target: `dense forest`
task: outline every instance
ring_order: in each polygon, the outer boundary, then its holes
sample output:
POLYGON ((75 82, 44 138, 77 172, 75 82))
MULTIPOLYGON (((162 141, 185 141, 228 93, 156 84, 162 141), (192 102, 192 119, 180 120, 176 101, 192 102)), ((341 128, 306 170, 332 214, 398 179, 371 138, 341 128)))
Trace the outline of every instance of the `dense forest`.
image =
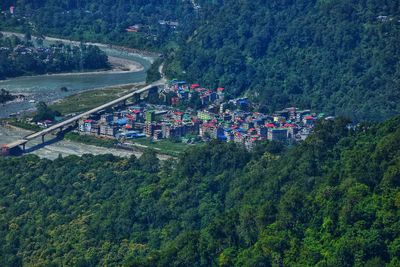
POLYGON ((345 0, 333 1, 306 0, 286 1, 279 0, 265 1, 260 0, 244 1, 226 0, 228 1, 199 1, 202 6, 202 20, 196 31, 179 46, 179 52, 170 65, 175 68, 175 76, 184 71, 184 78, 205 83, 215 87, 220 86, 227 88, 232 95, 245 94, 260 102, 260 108, 272 111, 292 105, 326 112, 333 115, 345 115, 357 119, 380 120, 400 113, 400 51, 399 47, 400 33, 400 0, 363 0, 349 1, 345 0))
POLYGON ((36 0, 2 1, 4 11, 14 2, 15 16, 3 13, 0 28, 63 36, 77 40, 93 40, 153 50, 163 51, 167 60, 166 69, 169 77, 178 77, 213 87, 223 86, 230 96, 247 95, 257 102, 261 111, 272 111, 289 106, 296 106, 325 112, 334 115, 344 115, 359 120, 381 120, 400 114, 400 51, 398 43, 400 39, 400 0, 358 0, 354 1, 306 0, 287 1, 277 0, 266 1, 258 0, 194 1, 158 0, 144 1, 122 0, 118 1, 36 0), (130 26, 134 26, 134 32, 126 32, 130 26))
POLYGON ((260 143, 252 153, 232 143, 224 144, 214 143, 187 151, 176 160, 160 162, 152 151, 148 151, 139 158, 120 158, 110 155, 57 158, 52 161, 29 155, 20 158, 0 158, 0 266, 36 265, 42 266, 270 266, 400 266, 400 116, 381 124, 363 124, 348 128, 348 120, 320 121, 312 136, 297 146, 286 148, 278 143, 260 143))
POLYGON ((187 21, 191 21, 194 14, 191 1, 171 0, 150 0, 146 1, 128 0, 109 1, 87 0, 83 1, 75 0, 4 0, 2 4, 2 9, 7 11, 10 5, 15 5, 15 16, 3 15, 4 19, 0 21, 0 26, 6 29, 26 31, 31 31, 36 34, 43 34, 61 36, 77 40, 86 40, 117 44, 137 48, 152 50, 158 50, 171 40, 178 37, 178 32, 191 30, 187 21), (130 26, 138 26, 138 31, 132 32, 126 32, 130 26), (177 22, 178 27, 169 25, 169 22, 177 22), (179 27, 183 22, 185 27, 179 27))
POLYGON ((21 39, 14 35, 10 36, 5 36, 0 33, 0 79, 25 75, 52 73, 56 73, 72 71, 92 70, 101 69, 109 69, 108 56, 96 46, 89 45, 71 46, 60 43, 48 46, 43 46, 43 39, 38 38, 34 40, 28 33, 25 38, 21 39))
MULTIPOLYGON (((30 155, 17 158, 0 158, 0 266, 244 266, 400 266, 400 116, 380 124, 364 123, 353 126, 343 118, 318 122, 312 135, 305 141, 290 147, 274 142, 259 143, 251 153, 237 144, 215 142, 187 150, 176 159, 160 162, 153 151, 146 151, 142 157, 119 158, 111 155, 93 155, 61 157, 53 161, 30 155)), ((42 65, 33 51, 29 36, 51 35, 80 40, 96 41, 164 52, 167 75, 212 87, 225 86, 228 97, 245 95, 257 102, 261 111, 272 111, 291 105, 337 115, 345 115, 357 120, 382 120, 400 113, 400 0, 288 0, 140 1, 132 0, 104 1, 88 0, 6 0, 1 2, 0 29, 15 30, 26 33, 25 40, 3 37, 0 41, 0 77, 8 77, 30 73, 32 65, 40 73, 60 71, 65 68, 83 68, 80 59, 106 58, 103 53, 92 46, 79 48, 57 45, 50 48, 55 60, 42 65), (12 3, 15 7, 14 15, 7 10, 12 3), (84 57, 82 50, 95 54, 84 57)), ((56 115, 43 103, 39 103, 41 119, 56 115)), ((148 82, 159 78, 157 69, 161 61, 157 61, 149 71, 148 82)))

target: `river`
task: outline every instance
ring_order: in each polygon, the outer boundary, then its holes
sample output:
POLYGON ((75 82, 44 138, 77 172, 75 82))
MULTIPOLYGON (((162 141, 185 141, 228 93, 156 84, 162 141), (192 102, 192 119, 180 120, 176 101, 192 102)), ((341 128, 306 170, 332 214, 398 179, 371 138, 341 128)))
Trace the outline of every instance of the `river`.
MULTIPOLYGON (((51 102, 82 91, 98 88, 144 82, 146 78, 146 72, 155 58, 148 55, 143 55, 111 48, 106 45, 96 44, 110 57, 131 61, 133 65, 139 66, 136 71, 114 71, 86 73, 59 74, 53 75, 28 76, 9 79, 0 81, 0 88, 4 88, 14 94, 23 94, 27 96, 26 101, 8 103, 4 105, 0 105, 0 118, 4 118, 13 113, 25 111, 34 108, 35 102, 40 101, 51 102), (62 87, 67 87, 68 91, 63 93, 60 89, 62 87)), ((60 155, 64 156, 73 155, 81 155, 90 153, 96 155, 100 154, 111 153, 117 156, 127 157, 131 155, 139 156, 143 153, 139 151, 132 152, 118 149, 111 149, 71 142, 67 140, 61 140, 57 142, 38 149, 30 150, 41 142, 40 138, 37 140, 33 140, 28 143, 28 153, 35 154, 43 158, 54 159, 60 155)), ((0 126, 0 145, 14 141, 28 134, 29 132, 21 129, 11 128, 0 126)), ((48 38, 46 42, 51 43, 59 40, 48 38)), ((65 40, 61 40, 68 44, 72 41, 65 40)), ((161 160, 169 157, 159 156, 161 160)))
MULTIPOLYGON (((8 117, 10 114, 25 111, 34 108, 36 102, 40 101, 51 102, 82 91, 97 88, 101 88, 118 85, 144 82, 146 79, 146 72, 154 60, 154 57, 141 55, 136 53, 132 53, 111 48, 106 45, 100 44, 95 44, 109 56, 114 58, 118 58, 131 61, 134 65, 141 66, 135 71, 114 71, 86 73, 76 73, 49 75, 27 76, 9 79, 0 81, 0 88, 4 88, 14 94, 22 94, 27 96, 25 101, 8 103, 0 106, 0 118, 8 117), (65 87, 69 90, 65 93, 59 89, 65 87)), ((51 44, 62 39, 47 38, 46 44, 51 44)), ((71 41, 65 40, 61 40, 66 43, 71 43, 71 41)))

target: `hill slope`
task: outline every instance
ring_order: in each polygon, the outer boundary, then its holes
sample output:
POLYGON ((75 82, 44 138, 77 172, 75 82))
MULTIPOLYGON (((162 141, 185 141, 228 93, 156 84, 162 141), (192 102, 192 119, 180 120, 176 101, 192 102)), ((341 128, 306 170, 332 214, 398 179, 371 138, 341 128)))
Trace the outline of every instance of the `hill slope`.
MULTIPOLYGON (((363 0, 349 1, 343 0, 337 1, 323 0, 269 1, 239 1, 229 0, 210 3, 210 1, 199 1, 203 7, 202 12, 203 16, 198 29, 181 44, 179 53, 172 65, 175 69, 186 71, 184 77, 192 81, 200 81, 209 85, 227 87, 232 96, 245 93, 260 103, 262 108, 271 111, 293 105, 323 111, 332 114, 349 116, 356 119, 381 120, 400 113, 400 51, 398 41, 400 37, 400 1, 367 1, 363 0)), ((172 69, 171 75, 180 75, 172 69)))
POLYGON ((168 60, 167 72, 170 77, 178 77, 213 87, 223 86, 231 96, 247 95, 260 104, 260 109, 270 111, 293 105, 337 115, 345 115, 358 120, 370 120, 379 121, 400 114, 400 51, 398 41, 400 37, 400 0, 358 0, 354 1, 340 0, 278 0, 264 1, 260 0, 192 1, 160 0, 142 1, 100 1, 8 0, 1 4, 4 11, 15 2, 15 16, 1 14, 0 28, 63 36, 71 39, 105 42, 139 48, 163 50, 168 60), (127 27, 139 25, 139 32, 126 32, 127 27), (200 9, 194 8, 198 4, 200 9))
POLYGON ((232 144, 213 144, 186 153, 176 162, 159 163, 153 153, 148 152, 141 158, 121 159, 109 155, 60 158, 54 161, 41 160, 34 156, 18 158, 0 159, 0 238, 0 266, 32 265, 47 266, 51 264, 73 266, 121 265, 130 266, 316 266, 398 266, 400 262, 400 178, 400 117, 379 125, 364 125, 356 132, 346 129, 347 121, 324 122, 317 127, 316 133, 305 142, 291 149, 284 149, 279 144, 269 143, 259 146, 252 154, 232 144))

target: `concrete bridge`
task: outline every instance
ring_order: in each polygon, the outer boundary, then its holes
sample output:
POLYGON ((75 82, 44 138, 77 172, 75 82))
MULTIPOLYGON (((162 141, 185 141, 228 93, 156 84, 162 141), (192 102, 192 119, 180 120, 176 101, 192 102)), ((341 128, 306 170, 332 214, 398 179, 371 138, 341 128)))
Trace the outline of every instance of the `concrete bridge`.
POLYGON ((28 135, 21 139, 2 146, 1 149, 1 154, 5 155, 9 154, 12 150, 20 146, 24 152, 25 150, 25 145, 30 141, 37 138, 41 137, 44 144, 44 136, 58 130, 61 131, 66 128, 72 125, 75 125, 79 120, 92 114, 117 105, 121 103, 126 103, 127 100, 136 97, 145 92, 149 91, 153 88, 157 88, 164 85, 165 83, 164 79, 156 82, 142 88, 134 91, 126 95, 102 105, 80 114, 63 121, 41 131, 28 135))

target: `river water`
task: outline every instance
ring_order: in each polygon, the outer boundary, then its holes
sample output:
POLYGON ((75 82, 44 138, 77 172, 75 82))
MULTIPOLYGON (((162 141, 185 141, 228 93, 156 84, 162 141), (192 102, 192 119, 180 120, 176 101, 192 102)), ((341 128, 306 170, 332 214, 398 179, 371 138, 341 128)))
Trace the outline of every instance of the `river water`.
MULTIPOLYGON (((0 105, 0 118, 8 117, 10 114, 28 110, 34 108, 36 102, 41 101, 50 102, 83 91, 96 88, 100 88, 124 84, 129 84, 143 82, 146 80, 146 72, 149 68, 154 58, 110 48, 104 45, 99 47, 108 55, 114 57, 132 61, 142 66, 142 68, 135 72, 111 72, 66 74, 31 76, 19 77, 0 81, 0 88, 4 88, 14 94, 23 94, 27 96, 26 100, 22 102, 14 102, 0 105), (62 87, 67 87, 68 91, 63 93, 60 89, 62 87)), ((52 42, 47 41, 47 45, 52 42)))
MULTIPOLYGON (((155 58, 110 48, 101 44, 100 48, 110 56, 133 61, 142 66, 137 72, 111 72, 71 74, 65 75, 46 75, 21 77, 0 81, 0 87, 16 94, 23 94, 27 96, 26 101, 8 103, 4 105, 0 105, 0 118, 8 117, 10 114, 25 111, 34 108, 35 104, 33 101, 43 101, 48 102, 60 99, 73 94, 87 90, 112 86, 144 82, 146 78, 146 72, 155 58), (68 88, 68 92, 63 92, 59 89, 64 86, 68 88)), ((54 159, 60 155, 64 156, 73 155, 81 155, 90 153, 95 155, 100 154, 111 153, 117 156, 126 157, 132 155, 140 156, 142 153, 138 151, 132 152, 116 149, 110 149, 76 143, 64 140, 49 144, 43 147, 37 147, 41 141, 40 139, 30 141, 27 145, 27 149, 28 153, 35 154, 43 158, 54 159)), ((0 126, 0 145, 11 142, 26 136, 29 132, 24 130, 0 126)), ((48 140, 54 137, 47 136, 48 140)))

